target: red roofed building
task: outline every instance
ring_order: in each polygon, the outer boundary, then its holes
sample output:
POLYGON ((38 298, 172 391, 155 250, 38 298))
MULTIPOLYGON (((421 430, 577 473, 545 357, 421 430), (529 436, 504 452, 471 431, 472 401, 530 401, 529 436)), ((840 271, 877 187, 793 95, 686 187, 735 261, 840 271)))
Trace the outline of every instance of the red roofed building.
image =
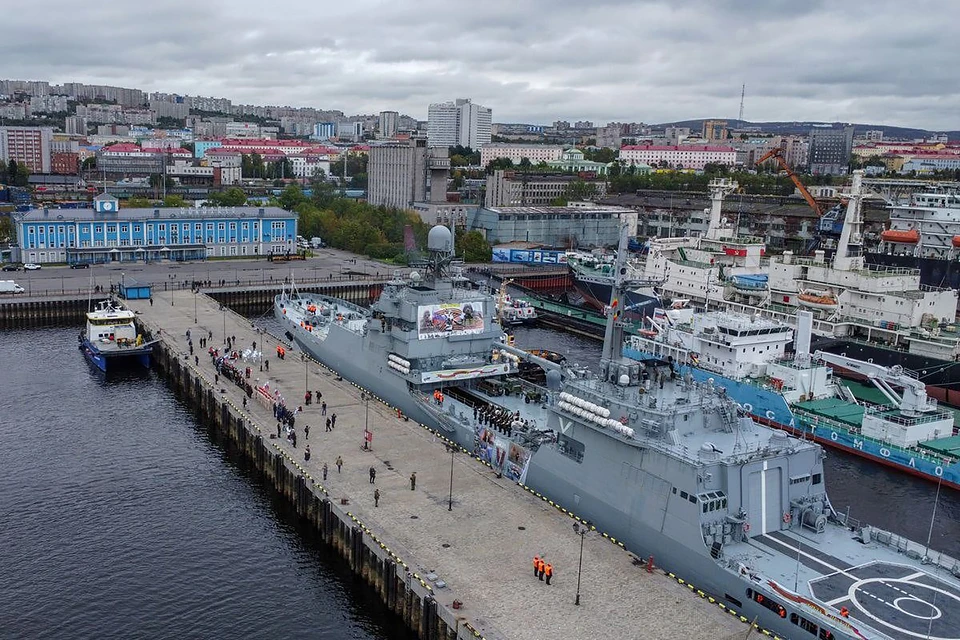
POLYGON ((721 164, 731 166, 736 165, 737 151, 733 147, 705 145, 629 145, 621 148, 619 159, 631 164, 645 164, 655 167, 665 162, 670 168, 703 169, 706 164, 721 164))

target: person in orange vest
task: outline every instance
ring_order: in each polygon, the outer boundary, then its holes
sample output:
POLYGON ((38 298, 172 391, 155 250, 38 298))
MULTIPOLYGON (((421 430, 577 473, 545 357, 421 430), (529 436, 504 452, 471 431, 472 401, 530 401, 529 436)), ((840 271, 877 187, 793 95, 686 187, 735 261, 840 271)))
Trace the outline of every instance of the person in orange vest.
POLYGON ((553 569, 552 564, 546 564, 544 571, 546 578, 546 584, 549 585, 553 574, 553 569))
POLYGON ((540 559, 538 563, 538 576, 540 581, 544 581, 544 576, 546 564, 543 559, 540 559))
POLYGON ((849 618, 849 612, 848 608, 844 606, 845 607, 841 607, 840 611, 840 615, 845 618, 849 618))
POLYGON ((539 573, 540 556, 536 555, 533 560, 533 562, 534 576, 537 577, 539 573))

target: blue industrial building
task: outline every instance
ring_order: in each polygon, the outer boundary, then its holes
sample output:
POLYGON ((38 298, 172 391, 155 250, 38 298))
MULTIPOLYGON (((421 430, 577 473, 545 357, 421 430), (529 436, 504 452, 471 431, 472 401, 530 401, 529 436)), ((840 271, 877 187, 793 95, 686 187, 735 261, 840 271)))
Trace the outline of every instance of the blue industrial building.
POLYGON ((120 209, 118 201, 107 193, 95 197, 93 209, 33 209, 20 215, 16 220, 21 260, 34 263, 125 262, 201 260, 212 257, 253 257, 296 252, 297 214, 275 207, 130 208, 120 209))

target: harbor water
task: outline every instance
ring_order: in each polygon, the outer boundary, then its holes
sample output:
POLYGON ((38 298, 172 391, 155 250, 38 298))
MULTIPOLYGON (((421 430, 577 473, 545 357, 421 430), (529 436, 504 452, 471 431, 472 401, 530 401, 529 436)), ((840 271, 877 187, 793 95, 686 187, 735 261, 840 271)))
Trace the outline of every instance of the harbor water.
POLYGON ((410 638, 396 618, 330 554, 305 538, 272 496, 210 440, 193 415, 153 373, 135 370, 105 377, 87 363, 77 348, 76 328, 4 332, 0 338, 0 518, 3 525, 3 568, 0 574, 0 638, 78 638, 123 637, 178 638, 317 638, 370 640, 410 638))

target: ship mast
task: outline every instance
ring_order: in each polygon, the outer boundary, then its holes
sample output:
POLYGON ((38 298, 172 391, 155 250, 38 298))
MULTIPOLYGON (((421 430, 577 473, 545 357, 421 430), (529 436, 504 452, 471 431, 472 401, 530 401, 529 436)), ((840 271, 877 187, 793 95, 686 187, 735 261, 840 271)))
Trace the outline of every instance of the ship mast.
POLYGON ((850 193, 843 196, 849 199, 840 238, 832 267, 839 271, 861 270, 865 262, 862 252, 862 186, 863 170, 854 170, 852 177, 852 182, 850 193))
POLYGON ((623 324, 619 318, 623 311, 621 296, 626 278, 629 232, 629 224, 621 217, 620 234, 611 289, 611 296, 608 308, 601 362, 613 362, 619 359, 623 340, 623 324))

